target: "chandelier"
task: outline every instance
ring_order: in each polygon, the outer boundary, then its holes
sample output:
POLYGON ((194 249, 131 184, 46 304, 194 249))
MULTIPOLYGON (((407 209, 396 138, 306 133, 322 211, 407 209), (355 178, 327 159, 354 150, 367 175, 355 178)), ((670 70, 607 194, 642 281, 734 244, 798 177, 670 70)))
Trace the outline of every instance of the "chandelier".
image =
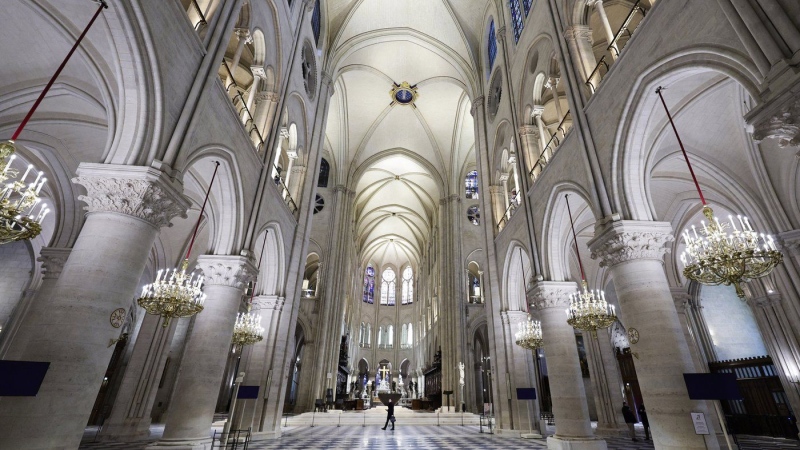
POLYGON ((569 204, 568 195, 565 195, 575 247, 581 274, 581 289, 570 295, 570 304, 566 312, 568 317, 567 322, 574 328, 596 334, 596 329, 609 328, 617 319, 614 306, 607 304, 603 290, 589 290, 580 256, 579 247, 569 204))
POLYGON ((31 239, 39 235, 41 231, 41 223, 50 210, 41 200, 39 194, 47 179, 43 177, 43 172, 36 171, 32 164, 28 165, 23 175, 18 178, 19 173, 17 169, 11 168, 16 156, 13 141, 0 143, 0 245, 16 241, 31 239), (29 182, 28 177, 31 172, 38 173, 33 180, 29 182))
POLYGON ((100 0, 98 9, 63 61, 49 81, 17 128, 10 140, 0 143, 0 245, 16 241, 32 239, 41 233, 41 223, 50 210, 41 200, 39 194, 46 181, 42 172, 36 171, 33 165, 29 165, 21 178, 17 179, 18 170, 12 168, 12 164, 16 157, 15 153, 16 149, 14 143, 20 135, 36 110, 99 15, 108 6, 104 0, 100 0), (38 173, 33 182, 28 183, 27 178, 30 172, 38 173))
POLYGON ((530 314, 529 314, 526 321, 519 324, 519 328, 515 335, 515 343, 521 347, 531 350, 541 348, 543 345, 543 337, 542 333, 541 322, 532 320, 530 314))
POLYGON ((244 347, 243 346, 251 345, 262 340, 263 338, 264 329, 261 325, 261 316, 250 312, 249 305, 247 313, 239 313, 236 322, 234 329, 232 344, 244 347))
POLYGON ((204 212, 207 201, 220 163, 216 162, 216 166, 207 190, 195 228, 185 257, 179 269, 165 270, 159 270, 154 282, 143 287, 142 294, 137 301, 140 306, 145 309, 148 314, 158 315, 164 318, 163 327, 167 327, 172 318, 189 317, 197 314, 203 310, 203 305, 206 297, 202 290, 204 277, 194 272, 187 273, 189 263, 189 259, 204 212))
POLYGON ((728 215, 729 222, 721 221, 715 217, 712 208, 707 204, 673 120, 662 94, 663 87, 658 87, 656 90, 675 134, 703 206, 702 211, 708 221, 701 221, 702 231, 692 224, 692 233, 685 229, 682 236, 686 247, 680 259, 684 266, 683 275, 689 279, 705 285, 733 285, 739 298, 745 298, 742 283, 768 275, 783 259, 782 253, 777 249, 772 236, 755 231, 747 218, 740 215, 734 220, 732 215, 728 215))
MULTIPOLYGON (((253 281, 250 299, 247 306, 247 312, 238 314, 236 323, 234 328, 232 344, 242 347, 253 344, 262 340, 264 329, 261 325, 261 316, 251 313, 251 308, 256 289, 257 281, 253 281)), ((260 268, 267 242, 268 230, 266 230, 257 268, 258 273, 260 273, 260 268)))

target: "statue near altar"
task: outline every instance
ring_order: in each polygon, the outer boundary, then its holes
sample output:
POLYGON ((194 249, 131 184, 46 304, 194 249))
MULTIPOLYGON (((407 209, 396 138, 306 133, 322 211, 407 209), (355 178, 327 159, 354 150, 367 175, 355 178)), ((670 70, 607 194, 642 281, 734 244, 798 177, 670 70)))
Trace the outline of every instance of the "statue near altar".
POLYGON ((377 390, 378 393, 387 393, 391 391, 389 382, 390 378, 390 371, 385 365, 378 371, 381 374, 379 384, 377 390))

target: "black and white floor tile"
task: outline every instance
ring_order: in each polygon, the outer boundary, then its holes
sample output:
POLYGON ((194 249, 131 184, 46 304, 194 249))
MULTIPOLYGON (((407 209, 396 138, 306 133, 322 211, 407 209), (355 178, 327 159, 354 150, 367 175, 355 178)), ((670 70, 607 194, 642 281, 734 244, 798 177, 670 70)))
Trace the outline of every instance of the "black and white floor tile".
MULTIPOLYGON (((369 449, 373 450, 414 449, 428 450, 440 449, 488 450, 493 449, 516 450, 547 449, 545 439, 523 439, 480 432, 479 428, 474 426, 416 426, 398 426, 395 431, 381 430, 380 426, 356 427, 340 427, 328 426, 284 428, 283 436, 277 440, 252 442, 248 448, 253 450, 346 449, 369 449)), ((794 440, 748 437, 738 437, 740 450, 791 450, 800 449, 800 442, 794 440)), ((88 429, 80 450, 142 450, 149 444, 154 443, 154 439, 143 441, 123 443, 92 442, 96 430, 88 429)), ((641 435, 638 443, 625 438, 605 438, 609 450, 641 450, 654 449, 652 442, 642 440, 641 435)), ((153 434, 157 436, 163 431, 163 427, 153 426, 153 434)))

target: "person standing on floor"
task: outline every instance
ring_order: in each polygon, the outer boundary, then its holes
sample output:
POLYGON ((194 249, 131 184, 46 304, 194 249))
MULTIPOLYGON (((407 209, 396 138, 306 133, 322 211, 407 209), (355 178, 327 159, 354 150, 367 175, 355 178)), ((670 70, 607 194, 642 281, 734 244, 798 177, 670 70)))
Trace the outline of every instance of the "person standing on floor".
POLYGON ((639 405, 637 410, 639 417, 644 429, 645 433, 645 440, 650 440, 650 430, 649 423, 644 405, 643 403, 639 405))
POLYGON ((382 430, 386 430, 387 426, 391 420, 392 426, 391 430, 394 430, 395 423, 394 416, 394 405, 392 399, 389 399, 389 401, 387 405, 387 419, 385 424, 382 430))
POLYGON ((634 424, 637 422, 636 418, 633 412, 626 402, 623 402, 622 413, 625 421, 629 429, 630 435, 634 442, 639 441, 636 437, 634 424))

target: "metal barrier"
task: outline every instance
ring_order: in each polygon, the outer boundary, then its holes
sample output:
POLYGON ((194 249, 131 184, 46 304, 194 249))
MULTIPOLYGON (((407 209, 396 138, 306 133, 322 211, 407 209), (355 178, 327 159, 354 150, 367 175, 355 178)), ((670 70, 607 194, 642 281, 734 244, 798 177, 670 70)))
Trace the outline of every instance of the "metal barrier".
POLYGON ((215 431, 212 438, 212 449, 243 450, 247 450, 251 439, 251 427, 245 430, 230 430, 227 434, 215 431))

